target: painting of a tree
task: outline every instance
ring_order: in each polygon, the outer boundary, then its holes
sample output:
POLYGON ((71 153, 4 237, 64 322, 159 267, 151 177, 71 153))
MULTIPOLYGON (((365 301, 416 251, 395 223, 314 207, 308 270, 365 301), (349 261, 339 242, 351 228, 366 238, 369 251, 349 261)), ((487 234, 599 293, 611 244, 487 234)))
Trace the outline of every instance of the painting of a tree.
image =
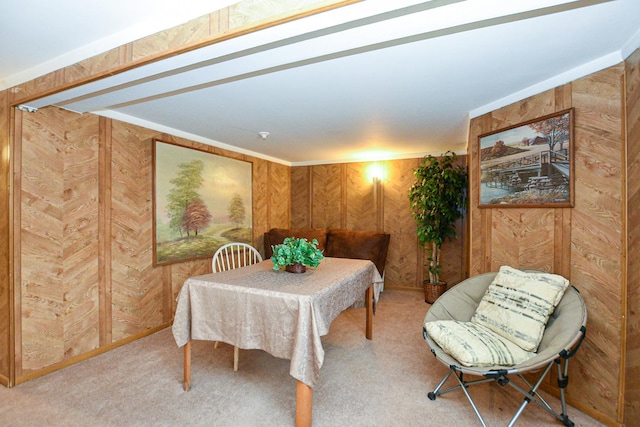
POLYGON ((236 193, 233 197, 229 206, 229 218, 232 223, 236 224, 236 228, 240 226, 243 222, 245 220, 246 214, 245 210, 244 203, 240 195, 236 193))
POLYGON ((178 166, 178 176, 170 180, 172 186, 167 197, 168 204, 167 209, 167 214, 170 219, 170 227, 181 235, 185 232, 188 237, 189 233, 189 228, 184 227, 190 225, 191 219, 185 216, 189 207, 195 200, 199 200, 202 204, 198 190, 202 185, 203 181, 202 176, 202 171, 204 167, 204 163, 199 160, 194 160, 188 163, 180 163, 178 166))
POLYGON ((191 231, 197 236, 199 229, 204 229, 209 225, 211 218, 211 214, 202 200, 198 198, 188 204, 185 210, 182 221, 182 225, 188 236, 191 231))
POLYGON ((568 112, 562 115, 537 122, 531 123, 528 126, 532 129, 545 137, 547 141, 550 151, 564 150, 564 143, 569 141, 570 125, 570 116, 568 112))
POLYGON ((251 163, 219 156, 203 151, 155 140, 154 145, 154 265, 161 265, 194 259, 211 257, 216 250, 224 244, 233 241, 252 243, 251 174, 251 163))

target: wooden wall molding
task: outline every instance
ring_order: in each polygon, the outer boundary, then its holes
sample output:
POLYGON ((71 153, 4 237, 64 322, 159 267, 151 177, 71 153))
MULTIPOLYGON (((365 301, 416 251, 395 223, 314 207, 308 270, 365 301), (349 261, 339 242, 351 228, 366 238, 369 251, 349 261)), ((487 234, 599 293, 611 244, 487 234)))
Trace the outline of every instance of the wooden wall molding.
POLYGON ((9 91, 0 91, 0 237, 0 367, 0 384, 7 386, 12 385, 14 374, 13 370, 14 362, 13 287, 13 272, 10 267, 13 261, 13 252, 12 241, 13 231, 12 227, 13 217, 11 210, 12 203, 11 198, 12 167, 11 122, 12 115, 9 103, 9 91))
POLYGON ((10 161, 11 165, 10 209, 12 220, 10 224, 10 233, 11 239, 9 243, 11 247, 10 279, 9 286, 12 292, 12 299, 10 303, 13 308, 12 324, 13 330, 11 346, 13 350, 11 356, 13 360, 11 382, 15 385, 16 379, 21 373, 22 349, 22 329, 21 286, 22 278, 20 269, 21 259, 21 214, 20 207, 21 203, 20 190, 21 186, 22 142, 22 121, 23 111, 14 110, 11 115, 13 119, 12 128, 12 138, 10 146, 13 151, 10 161))
POLYGON ((624 388, 624 413, 623 422, 627 425, 632 425, 640 419, 640 361, 640 263, 637 258, 640 253, 640 190, 640 48, 625 61, 625 119, 626 178, 624 182, 626 190, 625 210, 627 217, 627 233, 625 257, 626 273, 627 278, 625 291, 627 298, 623 313, 627 322, 626 328, 625 369, 622 373, 625 379, 624 388))
POLYGON ((112 238, 111 229, 111 184, 112 164, 110 144, 112 136, 112 119, 99 118, 99 136, 98 185, 101 190, 99 194, 98 230, 98 262, 99 326, 99 346, 102 347, 112 342, 112 280, 110 267, 111 263, 111 247, 110 243, 112 238))

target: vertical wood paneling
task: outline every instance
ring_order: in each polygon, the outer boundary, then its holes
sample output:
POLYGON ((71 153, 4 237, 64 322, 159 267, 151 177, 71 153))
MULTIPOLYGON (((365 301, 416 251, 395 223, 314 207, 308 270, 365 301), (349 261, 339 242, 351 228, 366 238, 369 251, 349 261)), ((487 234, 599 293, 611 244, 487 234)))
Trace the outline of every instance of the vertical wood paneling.
POLYGON ((574 209, 478 209, 477 195, 471 195, 471 263, 472 275, 506 265, 547 270, 565 275, 579 288, 587 303, 589 315, 587 340, 571 363, 572 382, 566 393, 573 404, 608 422, 618 419, 620 412, 622 348, 622 241, 622 175, 621 84, 622 66, 615 66, 535 96, 472 120, 470 126, 471 180, 472 188, 476 188, 479 180, 476 163, 478 159, 477 135, 515 124, 570 107, 575 107, 574 153, 575 205, 574 209))
POLYGON ((342 180, 342 169, 344 165, 319 165, 313 166, 311 175, 313 192, 312 195, 312 227, 317 228, 340 228, 345 226, 341 221, 344 207, 342 201, 342 195, 344 182, 342 180))
POLYGON ((601 411, 617 419, 620 391, 622 299, 621 291, 622 211, 621 196, 622 156, 621 111, 622 105, 620 79, 623 72, 623 66, 616 66, 572 82, 573 105, 576 110, 575 139, 575 207, 572 214, 572 260, 571 279, 581 290, 587 302, 591 329, 597 332, 587 336, 586 357, 577 359, 575 367, 586 375, 588 380, 577 384, 573 392, 591 406, 598 406, 601 411), (611 372, 608 376, 599 375, 600 372, 611 372), (597 359, 599 368, 592 369, 597 359))
POLYGON ((22 147, 23 143, 22 122, 23 113, 19 110, 14 110, 13 125, 14 140, 12 141, 11 148, 13 152, 11 160, 13 193, 10 198, 12 218, 11 230, 9 236, 13 238, 12 245, 12 256, 9 276, 13 281, 13 302, 14 306, 13 325, 13 343, 14 369, 12 383, 15 384, 18 377, 22 371, 22 287, 21 288, 22 278, 21 270, 22 262, 22 220, 21 216, 22 208, 21 196, 22 190, 22 147))
POLYGON ((488 209, 477 209, 479 202, 479 195, 478 186, 480 181, 479 174, 479 151, 478 136, 484 133, 488 125, 484 123, 490 121, 490 115, 488 114, 481 117, 471 119, 469 125, 469 142, 468 146, 469 160, 468 164, 469 176, 469 197, 468 201, 469 231, 468 235, 474 235, 474 238, 470 238, 468 243, 470 256, 469 265, 469 274, 473 276, 485 271, 484 264, 484 251, 488 246, 484 244, 483 238, 490 228, 485 226, 485 216, 491 211, 488 209))
POLYGON ((64 296, 62 276, 63 268, 63 199, 64 189, 63 174, 64 162, 63 119, 59 110, 38 111, 37 115, 23 114, 21 211, 21 241, 22 281, 21 285, 22 315, 22 369, 26 371, 41 368, 62 360, 64 351, 63 332, 64 296))
POLYGON ((553 232, 554 240, 554 248, 553 267, 551 270, 566 277, 570 277, 571 271, 571 209, 558 208, 554 210, 554 219, 555 229, 553 232))
POLYGON ((311 178, 312 166, 291 167, 291 228, 311 228, 311 178))
POLYGON ((22 123, 21 248, 22 371, 39 369, 73 356, 95 349, 98 345, 98 201, 98 159, 97 116, 81 116, 58 109, 45 109, 33 114, 24 115, 22 123))
POLYGON ((279 185, 270 182, 270 166, 268 161, 257 159, 252 164, 252 183, 253 237, 253 244, 264 256, 263 247, 263 234, 270 228, 269 224, 271 213, 271 206, 269 202, 271 195, 272 188, 276 188, 276 192, 280 193, 282 189, 277 189, 279 185))
POLYGON ((11 162, 10 153, 10 125, 11 113, 8 101, 8 91, 0 91, 0 237, 0 358, 0 384, 8 386, 12 377, 11 368, 13 363, 11 339, 11 327, 12 321, 10 307, 11 303, 10 286, 10 251, 11 239, 9 239, 10 231, 10 199, 11 195, 9 191, 10 185, 11 162))
MULTIPOLYGON (((419 245, 415 230, 415 223, 410 210, 408 198, 409 189, 414 181, 413 170, 418 166, 420 159, 412 159, 377 162, 385 172, 384 180, 379 185, 377 193, 367 173, 371 163, 348 163, 337 165, 323 165, 294 167, 291 172, 292 204, 291 223, 293 228, 316 227, 341 227, 364 230, 383 230, 391 235, 385 274, 385 286, 403 288, 422 289, 423 273, 426 255, 419 245)), ((451 286, 466 277, 464 243, 465 231, 462 221, 459 225, 460 238, 443 245, 444 258, 442 276, 451 286)), ((461 156, 460 161, 466 162, 466 156, 461 156)))
MULTIPOLYGON (((441 250, 441 280, 446 282, 449 288, 468 277, 468 256, 466 251, 468 251, 467 234, 466 230, 468 221, 466 214, 465 217, 457 221, 455 225, 457 236, 455 239, 447 239, 443 244, 441 250)), ((469 169, 469 157, 465 155, 459 155, 457 163, 467 167, 467 172, 469 169)), ((425 250, 424 264, 428 263, 428 255, 425 250)), ((424 279, 428 279, 428 273, 426 273, 424 279)))
POLYGON ((268 220, 268 227, 264 227, 261 231, 260 235, 272 228, 285 228, 289 227, 290 221, 291 204, 290 200, 291 192, 291 183, 290 168, 281 164, 273 163, 269 163, 269 175, 268 179, 269 185, 269 196, 268 205, 270 209, 268 220))
POLYGON ((405 159, 385 162, 386 177, 384 181, 384 231, 391 234, 385 274, 385 286, 413 287, 422 288, 422 276, 423 264, 422 255, 417 238, 415 223, 410 211, 408 196, 410 188, 414 181, 413 170, 418 167, 419 159, 405 159))
POLYGON ((627 166, 627 211, 628 236, 627 245, 627 309, 625 391, 624 423, 629 426, 640 419, 640 357, 640 208, 640 143, 640 50, 636 50, 634 54, 626 60, 626 92, 627 166))
MULTIPOLYGON (((450 288, 461 281, 468 277, 467 256, 465 252, 465 219, 461 219, 456 222, 455 226, 457 231, 458 238, 451 240, 446 240, 443 244, 441 250, 441 264, 442 266, 440 279, 448 284, 447 288, 450 288)), ((423 259, 423 265, 428 263, 428 253, 423 249, 424 254, 423 259)), ((428 273, 424 273, 423 280, 428 279, 428 273)))
POLYGON ((98 201, 99 189, 98 164, 99 158, 98 117, 64 112, 71 124, 65 133, 65 142, 63 180, 64 184, 63 205, 64 228, 63 233, 64 305, 64 339, 65 358, 82 354, 97 348, 99 344, 99 312, 98 291, 99 275, 98 256, 99 210, 98 201))
POLYGON ((167 280, 167 275, 169 277, 171 288, 171 314, 175 313, 177 298, 180 291, 184 283, 189 277, 212 273, 211 260, 195 260, 189 262, 172 264, 162 267, 163 273, 163 280, 167 280))
POLYGON ((112 123, 111 119, 100 118, 99 125, 99 152, 98 169, 99 187, 98 238, 99 281, 98 285, 99 299, 99 345, 103 346, 112 342, 112 302, 111 259, 111 176, 111 151, 112 123))
POLYGON ((152 131, 119 122, 113 121, 111 153, 112 169, 111 187, 112 199, 111 225, 112 239, 111 245, 112 293, 112 340, 117 341, 138 333, 162 323, 163 315, 162 275, 161 269, 153 269, 152 176, 152 131))
POLYGON ((546 115, 551 114, 559 110, 555 104, 556 94, 555 89, 551 89, 535 96, 507 106, 495 111, 491 112, 491 129, 484 129, 483 133, 490 132, 540 117, 546 115))
POLYGON ((346 205, 343 209, 346 214, 346 228, 356 230, 377 230, 377 212, 380 205, 377 200, 377 194, 374 193, 374 186, 367 176, 366 163, 349 163, 345 164, 346 172, 346 180, 345 184, 346 196, 346 205))
POLYGON ((25 147, 13 157, 20 163, 13 181, 20 194, 16 199, 20 209, 17 215, 20 239, 13 246, 19 250, 17 279, 22 285, 17 294, 20 317, 15 323, 20 329, 17 335, 16 379, 32 375, 43 368, 73 360, 82 360, 84 354, 167 324, 171 321, 177 295, 187 277, 211 272, 210 260, 199 260, 153 268, 152 174, 151 153, 153 137, 253 163, 253 191, 254 242, 270 225, 286 227, 290 220, 290 182, 289 167, 235 153, 116 121, 86 114, 80 115, 52 107, 42 109, 34 114, 18 113, 16 122, 17 147, 25 147))
POLYGON ((554 209, 494 209, 492 213, 493 226, 491 245, 491 271, 497 271, 501 265, 509 265, 546 271, 553 271, 554 263, 554 209), (518 245, 515 249, 512 242, 518 241, 518 245))

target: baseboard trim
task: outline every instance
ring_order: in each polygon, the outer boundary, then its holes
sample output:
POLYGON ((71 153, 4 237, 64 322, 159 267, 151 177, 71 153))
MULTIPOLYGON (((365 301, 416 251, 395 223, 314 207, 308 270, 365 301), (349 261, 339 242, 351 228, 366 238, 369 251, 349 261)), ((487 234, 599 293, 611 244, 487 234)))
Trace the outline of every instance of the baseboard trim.
MULTIPOLYGON (((150 335, 171 326, 172 321, 158 326, 148 329, 143 332, 136 334, 115 342, 60 362, 48 366, 38 370, 16 378, 14 386, 46 375, 59 370, 73 365, 105 353, 109 351, 150 335)), ((0 378, 0 383, 10 388, 9 384, 4 384, 2 376, 0 378)))
POLYGON ((418 291, 422 292, 424 288, 421 288, 405 286, 389 285, 385 284, 385 289, 394 290, 413 291, 418 291))

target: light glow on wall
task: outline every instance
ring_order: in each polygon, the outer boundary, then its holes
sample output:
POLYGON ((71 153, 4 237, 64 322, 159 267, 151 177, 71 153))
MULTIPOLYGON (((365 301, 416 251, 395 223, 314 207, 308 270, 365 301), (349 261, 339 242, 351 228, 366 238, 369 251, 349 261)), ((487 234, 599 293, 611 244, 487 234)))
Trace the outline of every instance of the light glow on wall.
POLYGON ((381 163, 377 162, 372 162, 366 169, 366 176, 370 182, 379 182, 384 181, 384 169, 381 163))

